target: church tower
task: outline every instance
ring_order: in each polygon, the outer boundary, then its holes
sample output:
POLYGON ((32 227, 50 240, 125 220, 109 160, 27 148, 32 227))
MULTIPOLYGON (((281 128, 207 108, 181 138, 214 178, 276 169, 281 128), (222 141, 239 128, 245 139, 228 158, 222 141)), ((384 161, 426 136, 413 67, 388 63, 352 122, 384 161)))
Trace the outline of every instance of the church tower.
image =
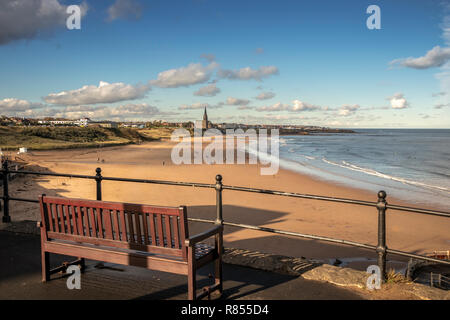
POLYGON ((203 120, 204 121, 208 122, 208 119, 206 107, 205 107, 204 111, 203 120))
POLYGON ((205 106, 204 112, 202 124, 202 126, 204 129, 208 129, 209 127, 209 123, 207 113, 206 107, 205 106))

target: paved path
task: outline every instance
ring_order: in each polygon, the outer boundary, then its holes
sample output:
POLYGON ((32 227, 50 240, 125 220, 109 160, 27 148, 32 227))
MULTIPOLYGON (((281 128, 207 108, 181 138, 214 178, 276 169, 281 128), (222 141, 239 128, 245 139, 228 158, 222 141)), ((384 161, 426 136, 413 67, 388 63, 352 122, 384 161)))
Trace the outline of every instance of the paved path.
MULTIPOLYGON (((105 268, 97 268, 97 261, 87 261, 87 269, 81 279, 81 290, 69 290, 66 286, 66 278, 62 275, 53 275, 54 280, 47 283, 40 283, 40 242, 37 236, 0 231, 0 299, 187 299, 187 278, 184 276, 119 265, 105 264, 105 268)), ((230 299, 362 299, 362 297, 348 289, 340 288, 330 284, 267 272, 228 264, 224 264, 224 291, 223 298, 230 299)), ((199 288, 210 282, 207 276, 210 270, 204 268, 199 271, 199 288)), ((60 256, 52 255, 51 266, 56 266, 62 262, 72 260, 60 256)))

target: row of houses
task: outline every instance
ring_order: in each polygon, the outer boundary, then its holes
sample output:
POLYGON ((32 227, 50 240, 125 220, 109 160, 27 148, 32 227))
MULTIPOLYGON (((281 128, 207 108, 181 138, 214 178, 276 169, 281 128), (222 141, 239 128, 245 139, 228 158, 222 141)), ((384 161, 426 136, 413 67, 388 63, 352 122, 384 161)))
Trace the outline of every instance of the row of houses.
POLYGON ((14 117, 0 116, 0 125, 9 126, 62 126, 95 127, 114 128, 121 127, 142 129, 146 127, 184 127, 189 128, 193 127, 193 122, 169 122, 158 120, 147 122, 126 122, 104 121, 93 121, 88 118, 82 118, 74 120, 66 119, 45 118, 41 119, 26 118, 14 117))
POLYGON ((90 123, 91 122, 89 118, 80 118, 82 119, 74 120, 38 120, 38 124, 43 125, 53 125, 72 126, 70 125, 76 126, 80 126, 85 127, 83 126, 88 126, 90 123))

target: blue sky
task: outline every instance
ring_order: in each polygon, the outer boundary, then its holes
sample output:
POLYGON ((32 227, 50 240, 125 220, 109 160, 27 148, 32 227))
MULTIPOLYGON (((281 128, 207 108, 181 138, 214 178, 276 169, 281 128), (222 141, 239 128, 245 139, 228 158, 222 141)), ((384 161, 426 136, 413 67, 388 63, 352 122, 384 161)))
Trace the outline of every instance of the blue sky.
POLYGON ((184 0, 180 1, 94 0, 19 0, 24 6, 8 10, 8 4, 13 0, 7 0, 0 10, 0 114, 36 117, 50 116, 76 118, 86 116, 94 119, 186 121, 200 119, 206 105, 212 122, 273 123, 317 125, 336 127, 450 128, 450 5, 445 1, 355 1, 236 1, 184 0), (67 30, 65 7, 73 4, 82 6, 81 30, 67 30), (366 25, 368 5, 378 5, 381 12, 381 29, 369 30, 366 25))

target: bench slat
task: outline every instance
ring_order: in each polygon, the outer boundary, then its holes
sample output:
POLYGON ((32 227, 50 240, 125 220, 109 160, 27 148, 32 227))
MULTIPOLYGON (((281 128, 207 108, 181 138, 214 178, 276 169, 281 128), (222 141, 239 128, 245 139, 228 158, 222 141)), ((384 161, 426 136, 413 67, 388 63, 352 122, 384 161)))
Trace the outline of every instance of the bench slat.
POLYGON ((46 212, 46 216, 48 220, 50 229, 51 231, 55 231, 53 221, 51 210, 50 206, 52 206, 48 203, 45 204, 46 212))
POLYGON ((173 217, 173 228, 174 236, 175 248, 179 249, 180 248, 179 235, 179 230, 178 226, 179 220, 177 216, 173 217))
POLYGON ((95 213, 92 207, 90 210, 88 210, 88 212, 87 216, 89 221, 90 229, 89 235, 92 237, 97 237, 97 228, 98 228, 95 217, 95 213))
POLYGON ((78 235, 78 229, 76 221, 76 215, 74 210, 72 206, 69 205, 68 204, 67 209, 72 218, 73 232, 73 234, 78 235))
POLYGON ((123 210, 118 210, 118 214, 120 215, 121 227, 121 241, 127 242, 128 241, 127 236, 127 231, 125 218, 125 214, 123 210))
MULTIPOLYGON (((138 244, 107 239, 103 239, 85 236, 79 236, 71 235, 60 233, 52 232, 48 232, 48 238, 56 240, 63 240, 76 242, 87 243, 95 245, 100 245, 109 247, 113 247, 133 250, 140 251, 157 254, 165 254, 163 255, 182 257, 181 249, 177 249, 157 246, 147 245, 138 244)), ((52 243, 52 240, 48 241, 52 243)))
POLYGON ((98 235, 96 235, 100 238, 104 238, 103 228, 102 213, 101 209, 98 208, 92 208, 93 211, 95 209, 95 214, 97 225, 97 231, 98 235))
POLYGON ((172 237, 170 221, 170 217, 169 215, 165 215, 165 221, 166 233, 167 245, 170 249, 172 246, 172 237))
POLYGON ((150 228, 151 238, 151 244, 155 246, 157 245, 156 240, 156 234, 155 219, 155 215, 151 213, 149 215, 150 228))
POLYGON ((103 214, 101 215, 103 219, 105 231, 105 238, 110 239, 112 240, 113 238, 111 221, 111 217, 110 210, 103 210, 103 214))
POLYGON ((136 242, 140 244, 142 243, 141 228, 140 215, 142 214, 138 213, 133 214, 131 215, 134 216, 135 227, 136 235, 136 242))
POLYGON ((120 241, 120 233, 119 226, 118 213, 116 210, 112 210, 111 213, 111 217, 113 225, 112 227, 113 229, 113 236, 114 240, 120 241))
POLYGON ((144 237, 144 244, 147 245, 149 244, 148 225, 147 220, 147 213, 144 213, 142 216, 143 225, 144 237))
POLYGON ((73 232, 71 224, 70 214, 67 206, 62 206, 64 216, 67 223, 67 233, 73 234, 73 232))
POLYGON ((56 230, 57 232, 61 232, 59 222, 59 218, 57 212, 57 206, 58 205, 54 204, 51 206, 52 210, 52 214, 54 217, 55 224, 56 230))
POLYGON ((73 209, 76 215, 78 234, 80 235, 84 235, 83 224, 82 222, 81 211, 80 207, 76 206, 73 206, 73 209))
POLYGON ((156 215, 157 224, 158 232, 158 237, 157 235, 159 242, 158 240, 158 245, 162 247, 164 247, 164 240, 163 242, 164 237, 162 223, 162 216, 160 215, 156 215))
POLYGON ((63 233, 69 233, 67 229, 64 212, 63 209, 63 205, 59 205, 57 209, 58 209, 60 219, 61 229, 63 233))
POLYGON ((58 206, 59 205, 56 204, 52 205, 52 209, 55 219, 55 224, 57 233, 58 232, 63 232, 65 231, 61 230, 60 219, 58 213, 58 206))
POLYGON ((128 220, 128 232, 130 237, 129 241, 133 243, 136 243, 136 240, 134 236, 133 219, 132 214, 130 212, 124 211, 126 213, 128 220))

